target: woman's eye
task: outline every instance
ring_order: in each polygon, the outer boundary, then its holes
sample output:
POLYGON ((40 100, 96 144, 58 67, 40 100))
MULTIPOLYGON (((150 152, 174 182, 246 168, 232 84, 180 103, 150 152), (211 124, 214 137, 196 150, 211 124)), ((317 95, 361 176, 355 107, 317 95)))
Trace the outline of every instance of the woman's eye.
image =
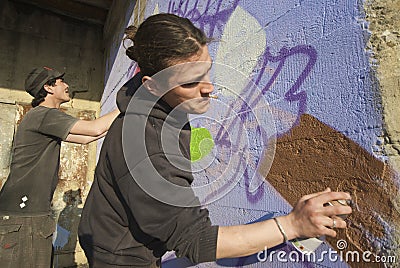
POLYGON ((181 86, 186 88, 193 87, 197 86, 199 83, 200 82, 193 82, 189 83, 183 84, 181 86))

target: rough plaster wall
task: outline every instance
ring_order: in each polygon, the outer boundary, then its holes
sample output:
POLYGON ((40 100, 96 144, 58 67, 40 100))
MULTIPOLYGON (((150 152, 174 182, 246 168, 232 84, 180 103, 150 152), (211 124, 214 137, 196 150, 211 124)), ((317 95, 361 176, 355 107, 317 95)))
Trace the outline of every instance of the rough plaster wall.
POLYGON ((369 45, 374 54, 371 60, 377 72, 381 94, 386 135, 385 144, 385 150, 391 163, 397 171, 400 171, 400 121, 399 116, 400 112, 400 108, 398 104, 400 93, 400 19, 399 15, 400 5, 400 0, 383 1, 384 0, 366 1, 365 7, 367 12, 366 18, 369 23, 369 29, 371 32, 371 36, 369 45))
POLYGON ((15 129, 15 123, 16 109, 15 105, 11 104, 4 103, 0 103, 0 111, 1 109, 0 118, 0 126, 1 124, 0 133, 0 190, 3 185, 5 180, 9 173, 9 166, 11 161, 10 157, 10 153, 15 129))
POLYGON ((104 73, 103 63, 102 26, 92 26, 36 8, 26 4, 17 3, 7 0, 1 0, 0 6, 0 87, 20 90, 24 90, 24 79, 34 66, 49 66, 67 72, 66 78, 73 92, 88 91, 84 93, 77 93, 74 97, 89 100, 99 101, 103 90, 104 73))
MULTIPOLYGON (((214 139, 215 150, 210 153, 217 160, 217 164, 195 174, 195 184, 207 183, 217 177, 225 179, 229 192, 208 205, 213 223, 222 225, 241 224, 269 218, 289 212, 294 202, 302 195, 329 187, 351 192, 355 200, 355 213, 348 219, 349 228, 334 239, 329 239, 315 252, 320 255, 330 250, 337 250, 342 253, 371 251, 373 257, 399 257, 398 246, 399 229, 398 192, 398 172, 387 164, 382 138, 384 134, 380 96, 370 61, 370 52, 366 48, 369 36, 368 25, 364 19, 363 2, 355 0, 315 1, 308 0, 288 1, 187 1, 173 0, 165 1, 151 0, 136 6, 130 23, 138 22, 138 14, 149 15, 160 12, 170 12, 189 18, 209 35, 219 41, 209 45, 211 55, 215 62, 214 77, 219 84, 215 87, 220 100, 207 114, 212 120, 193 119, 192 126, 208 129, 214 139), (261 175, 253 173, 256 168, 263 170, 267 182, 255 191, 250 191, 251 180, 261 175), (235 149, 242 153, 250 152, 247 158, 241 159, 229 154, 226 147, 235 149), (227 120, 230 110, 220 103, 225 103, 242 116, 227 120), (262 137, 275 134, 274 146, 270 146, 262 137), (348 243, 346 248, 338 248, 339 239, 348 243), (250 105, 251 113, 243 109, 243 101, 250 105), (229 185, 229 179, 240 178, 234 185, 229 185), (231 65, 233 69, 225 68, 217 63, 231 65), (230 140, 225 140, 224 132, 228 132, 230 140), (253 119, 255 115, 260 117, 259 123, 253 119), (229 167, 229 162, 234 160, 236 165, 229 167)), ((248 258, 231 259, 195 266, 205 267, 311 267, 384 267, 383 263, 349 261, 348 263, 327 258, 317 261, 283 262, 275 259, 270 263, 261 263, 253 256, 248 258)), ((103 109, 111 108, 117 89, 135 73, 136 65, 126 57, 123 48, 119 47, 115 61, 110 73, 102 100, 103 109)), ((187 261, 173 259, 173 255, 166 254, 163 267, 190 267, 187 261)), ((288 255, 296 251, 290 244, 276 248, 288 255)), ((390 113, 383 97, 385 110, 396 122, 396 113, 390 113)), ((393 30, 383 35, 393 38, 393 30)), ((211 199, 216 196, 216 192, 210 192, 211 199)), ((392 263, 387 263, 387 267, 397 267, 392 263)), ((395 64, 391 70, 398 70, 395 64)))

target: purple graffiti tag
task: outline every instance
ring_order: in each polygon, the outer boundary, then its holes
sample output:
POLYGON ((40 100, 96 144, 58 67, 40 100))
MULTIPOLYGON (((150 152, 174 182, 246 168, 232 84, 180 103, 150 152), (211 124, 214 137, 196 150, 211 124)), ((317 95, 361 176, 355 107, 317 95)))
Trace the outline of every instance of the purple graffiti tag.
MULTIPOLYGON (((305 91, 297 92, 305 80, 309 75, 315 64, 317 59, 317 53, 314 47, 304 45, 300 45, 290 49, 282 48, 277 56, 273 56, 270 52, 271 49, 267 48, 264 54, 264 63, 260 73, 264 72, 268 62, 279 62, 278 68, 275 71, 269 82, 267 84, 262 90, 262 94, 265 94, 270 88, 276 79, 279 73, 280 73, 285 62, 289 57, 298 54, 303 54, 308 57, 308 61, 304 69, 293 85, 285 95, 285 99, 290 102, 295 101, 299 101, 299 111, 297 120, 299 120, 299 116, 305 112, 306 108, 307 96, 305 91)), ((259 84, 260 75, 255 84, 259 84)), ((260 94, 259 98, 262 96, 260 94)))
MULTIPOLYGON (((219 146, 225 146, 233 144, 241 144, 245 138, 245 134, 243 129, 235 136, 236 140, 232 142, 228 141, 227 136, 224 132, 230 133, 232 130, 245 122, 253 112, 251 108, 257 106, 263 99, 265 95, 277 79, 283 68, 287 59, 297 54, 303 54, 307 56, 308 60, 304 69, 289 90, 285 94, 285 100, 290 102, 299 101, 299 109, 296 121, 295 123, 297 123, 301 115, 306 111, 307 103, 307 96, 305 91, 299 91, 301 86, 310 73, 316 63, 317 55, 316 50, 310 46, 299 45, 291 49, 283 48, 280 50, 277 56, 272 55, 268 47, 264 53, 262 66, 254 83, 250 83, 246 88, 249 88, 244 93, 242 98, 243 102, 238 112, 239 116, 229 125, 224 128, 220 128, 215 138, 215 144, 219 146), (261 91, 256 88, 260 83, 261 79, 265 73, 265 69, 269 62, 278 63, 278 66, 264 88, 261 91)), ((248 202, 257 203, 263 196, 265 190, 261 187, 254 193, 250 193, 249 189, 250 181, 255 171, 251 171, 246 165, 246 163, 241 163, 246 166, 244 173, 245 184, 248 202)), ((262 130, 259 126, 256 130, 256 135, 266 142, 268 138, 266 134, 262 130)), ((227 117, 235 108, 231 108, 229 112, 227 112, 227 117)), ((238 171, 244 167, 240 166, 234 171, 238 171)), ((260 158, 255 161, 260 161, 260 158)))
POLYGON ((224 5, 230 5, 223 9, 222 6, 225 2, 221 0, 217 1, 206 0, 208 1, 204 7, 202 1, 196 0, 191 8, 189 8, 189 1, 180 0, 178 1, 169 1, 168 8, 168 12, 173 13, 180 16, 188 18, 204 31, 209 36, 213 37, 220 36, 226 23, 230 17, 233 12, 239 4, 240 0, 236 0, 231 3, 226 3, 226 0, 224 5))

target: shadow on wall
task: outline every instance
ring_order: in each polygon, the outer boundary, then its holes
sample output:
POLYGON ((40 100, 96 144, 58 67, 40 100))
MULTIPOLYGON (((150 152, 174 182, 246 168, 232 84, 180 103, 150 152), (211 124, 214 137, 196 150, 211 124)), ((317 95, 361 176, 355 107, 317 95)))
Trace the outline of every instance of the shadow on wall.
MULTIPOLYGON (((350 192, 354 201, 353 214, 346 220, 348 224, 347 230, 341 230, 336 238, 327 238, 328 243, 337 251, 337 241, 343 238, 347 243, 346 251, 358 251, 361 257, 363 252, 369 251, 378 256, 387 256, 394 255, 398 244, 395 230, 400 221, 400 217, 396 202, 399 189, 395 182, 395 174, 386 164, 377 159, 357 144, 342 134, 321 122, 313 116, 305 114, 301 116, 299 124, 291 129, 291 131, 278 139, 274 161, 266 180, 293 206, 300 197, 309 193, 324 190, 327 186, 334 190, 350 192)), ((353 267, 383 267, 384 264, 355 262, 348 264, 353 267)))
POLYGON ((75 261, 75 251, 77 244, 77 237, 78 227, 82 210, 78 205, 82 204, 81 189, 76 190, 69 190, 64 193, 63 200, 66 204, 65 208, 61 211, 59 217, 57 225, 57 235, 55 241, 53 242, 55 250, 54 253, 54 267, 75 267, 78 265, 75 261))

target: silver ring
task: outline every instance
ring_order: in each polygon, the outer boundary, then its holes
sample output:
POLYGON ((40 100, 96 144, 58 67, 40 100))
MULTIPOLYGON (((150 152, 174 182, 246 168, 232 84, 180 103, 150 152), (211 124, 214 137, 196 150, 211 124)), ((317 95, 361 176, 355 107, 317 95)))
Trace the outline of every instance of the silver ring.
POLYGON ((332 228, 335 228, 336 226, 336 221, 337 220, 333 219, 333 223, 332 228))

